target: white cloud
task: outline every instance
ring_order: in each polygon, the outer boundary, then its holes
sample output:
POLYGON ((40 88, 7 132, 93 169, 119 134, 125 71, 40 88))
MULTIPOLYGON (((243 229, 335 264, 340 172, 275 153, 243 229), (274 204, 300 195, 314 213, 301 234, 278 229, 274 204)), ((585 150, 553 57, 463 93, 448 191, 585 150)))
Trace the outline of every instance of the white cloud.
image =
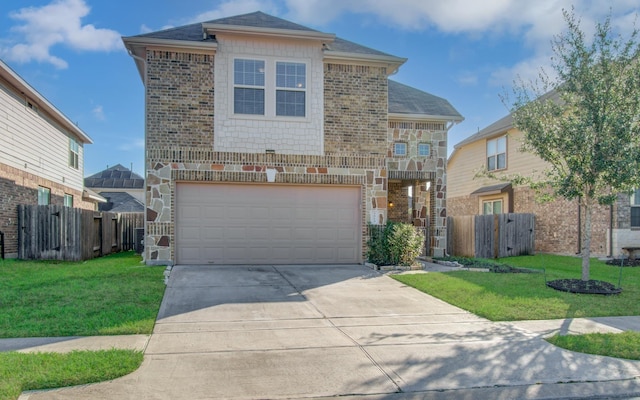
MULTIPOLYGON (((612 11, 612 26, 625 33, 631 32, 635 14, 638 10, 638 0, 610 0, 606 2, 595 0, 539 0, 533 1, 511 0, 397 0, 393 1, 381 0, 285 0, 289 11, 288 17, 301 23, 325 24, 343 14, 373 15, 378 22, 398 30, 421 31, 436 29, 443 33, 468 35, 476 40, 494 36, 509 35, 522 41, 522 45, 532 50, 530 58, 522 60, 515 65, 503 67, 492 74, 490 80, 492 84, 510 84, 519 76, 524 79, 536 78, 540 70, 540 66, 548 66, 551 53, 551 41, 554 35, 560 34, 566 25, 562 13, 563 9, 570 10, 573 4, 577 16, 582 20, 582 26, 589 38, 592 33, 595 21, 601 21, 612 11)), ((465 84, 471 83, 464 74, 458 80, 465 84)))
POLYGON ((467 71, 468 72, 463 72, 457 76, 456 80, 460 85, 465 86, 473 86, 477 85, 478 81, 478 76, 474 73, 469 72, 467 71))
POLYGON ((102 105, 96 105, 92 110, 92 112, 95 118, 101 121, 105 121, 106 119, 102 105))
POLYGON ((65 60, 51 54, 51 48, 56 45, 61 44, 75 50, 84 51, 111 51, 123 48, 119 33, 109 29, 97 28, 91 24, 82 24, 81 20, 89 14, 91 8, 86 5, 84 0, 55 0, 47 5, 40 7, 27 7, 11 13, 10 17, 20 23, 10 29, 20 38, 13 44, 0 48, 0 54, 10 60, 22 63, 33 61, 49 63, 58 68, 65 68, 69 65, 65 60))
POLYGON ((273 1, 267 0, 229 0, 220 4, 216 9, 198 14, 189 20, 189 23, 202 22, 221 18, 231 16, 244 14, 259 11, 274 15, 278 15, 278 10, 273 1))

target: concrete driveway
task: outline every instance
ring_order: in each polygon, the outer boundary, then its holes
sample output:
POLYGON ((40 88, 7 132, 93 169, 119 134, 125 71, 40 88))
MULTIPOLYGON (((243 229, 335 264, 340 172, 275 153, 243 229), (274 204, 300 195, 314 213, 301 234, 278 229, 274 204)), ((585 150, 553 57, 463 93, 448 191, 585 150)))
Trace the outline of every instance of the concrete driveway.
POLYGON ((177 266, 173 268, 154 332, 149 342, 142 367, 131 375, 110 382, 22 395, 26 399, 108 399, 315 398, 338 396, 427 399, 464 398, 557 398, 640 393, 640 363, 568 352, 547 344, 536 332, 523 328, 516 323, 492 323, 397 282, 391 278, 359 265, 337 266, 177 266))

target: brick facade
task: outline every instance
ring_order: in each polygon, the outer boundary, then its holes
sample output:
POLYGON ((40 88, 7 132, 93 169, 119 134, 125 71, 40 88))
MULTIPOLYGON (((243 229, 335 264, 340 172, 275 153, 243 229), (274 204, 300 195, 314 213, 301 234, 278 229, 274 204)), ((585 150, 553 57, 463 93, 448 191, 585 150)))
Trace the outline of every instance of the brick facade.
POLYGON ((83 201, 81 192, 38 176, 4 164, 0 164, 0 207, 0 230, 5 234, 5 255, 8 259, 17 257, 18 251, 18 217, 17 208, 19 204, 30 205, 38 205, 38 186, 50 188, 51 193, 51 204, 58 205, 64 205, 64 194, 73 195, 74 208, 94 209, 95 203, 83 201))
POLYGON ((388 92, 386 68, 365 66, 333 64, 326 64, 324 70, 324 94, 325 98, 324 119, 325 152, 332 154, 348 154, 352 153, 365 154, 384 158, 387 150, 388 92))
MULTIPOLYGON (((388 189, 388 174, 390 170, 410 173, 416 184, 419 207, 416 211, 416 219, 433 219, 434 225, 442 228, 446 214, 444 161, 446 157, 446 130, 423 129, 397 130, 389 128, 387 105, 387 72, 385 67, 346 65, 332 63, 324 65, 323 92, 324 118, 323 122, 324 154, 268 154, 256 151, 236 152, 216 151, 218 135, 227 135, 234 131, 216 132, 214 127, 225 129, 214 122, 214 74, 218 55, 187 52, 147 50, 146 125, 146 222, 145 259, 150 265, 175 262, 175 200, 176 182, 266 182, 266 168, 276 168, 276 183, 296 184, 359 185, 362 189, 362 254, 366 251, 366 222, 384 223, 387 217, 388 189), (407 135, 410 140, 430 141, 434 154, 424 159, 394 160, 388 166, 386 157, 390 147, 389 134, 407 135), (427 180, 432 189, 427 191, 427 180)), ((444 240, 435 238, 434 246, 444 249, 444 240)), ((236 140, 240 146, 246 138, 239 136, 236 140)))
POLYGON ((356 79, 356 73, 361 70, 350 66, 335 69, 354 72, 351 77, 347 75, 341 84, 352 85, 361 97, 370 92, 375 94, 369 98, 367 108, 359 108, 334 118, 331 114, 354 99, 342 97, 337 93, 339 83, 332 74, 325 78, 325 108, 326 137, 325 142, 325 155, 301 155, 223 152, 214 151, 215 136, 214 127, 213 74, 216 58, 212 55, 159 51, 147 51, 147 104, 146 227, 147 231, 145 245, 147 263, 171 263, 175 258, 175 199, 176 181, 209 182, 266 182, 266 167, 278 169, 276 182, 298 184, 362 185, 363 237, 366 233, 365 224, 374 215, 385 216, 387 205, 386 187, 387 183, 385 159, 387 114, 386 116, 386 77, 384 68, 364 68, 371 73, 367 80, 356 79), (347 141, 340 138, 337 130, 342 126, 348 126, 347 141), (339 106, 333 103, 334 96, 339 106), (357 141, 355 135, 361 136, 357 141))
MULTIPOLYGON (((550 202, 537 202, 535 191, 527 187, 516 187, 513 191, 513 213, 535 213, 535 248, 536 252, 573 255, 579 253, 579 228, 578 205, 577 200, 571 201, 560 198, 550 202)), ((592 240, 591 251, 594 256, 608 256, 608 250, 610 219, 610 211, 609 206, 597 206, 592 215, 592 240)), ((450 198, 447 202, 451 215, 474 215, 479 213, 479 197, 475 195, 462 197, 450 198)))

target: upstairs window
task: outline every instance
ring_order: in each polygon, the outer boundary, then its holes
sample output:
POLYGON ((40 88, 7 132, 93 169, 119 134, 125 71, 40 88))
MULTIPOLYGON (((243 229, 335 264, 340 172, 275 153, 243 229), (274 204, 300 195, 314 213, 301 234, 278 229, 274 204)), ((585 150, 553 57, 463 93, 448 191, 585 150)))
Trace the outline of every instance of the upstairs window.
POLYGON ((265 115, 265 64, 264 60, 234 59, 234 114, 265 115))
POLYGON ((276 116, 282 116, 305 117, 306 91, 306 65, 302 63, 284 62, 276 62, 276 116))
POLYGON ((506 135, 498 138, 492 139, 487 141, 487 170, 490 171, 505 169, 506 167, 506 135))
POLYGON ((640 228, 640 189, 636 189, 630 196, 630 213, 631 211, 630 220, 630 224, 631 228, 640 228))
POLYGON ((50 189, 45 187, 38 187, 38 205, 49 205, 50 203, 50 189))
POLYGON ((419 143, 418 146, 418 156, 425 157, 427 157, 431 155, 431 148, 430 144, 426 143, 419 143))
POLYGON ((307 95, 307 64, 303 62, 283 61, 268 58, 264 60, 246 59, 234 59, 233 70, 233 93, 234 115, 261 115, 268 118, 287 117, 306 117, 307 95))
POLYGON ((406 156, 407 154, 407 144, 402 142, 397 142, 395 143, 394 144, 394 156, 406 156))
POLYGON ((75 169, 79 169, 79 146, 78 142, 74 139, 73 138, 69 138, 69 166, 75 169))

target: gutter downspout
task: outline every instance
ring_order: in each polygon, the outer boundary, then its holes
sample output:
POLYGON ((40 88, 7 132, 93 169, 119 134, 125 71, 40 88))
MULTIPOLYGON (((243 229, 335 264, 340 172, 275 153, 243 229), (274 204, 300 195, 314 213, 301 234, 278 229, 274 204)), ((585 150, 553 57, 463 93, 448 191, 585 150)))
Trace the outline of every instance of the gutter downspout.
MULTIPOLYGON (((131 49, 127 49, 129 56, 143 63, 144 69, 144 77, 143 81, 144 89, 144 149, 145 159, 143 167, 144 169, 144 186, 146 189, 147 173, 146 157, 147 129, 148 124, 147 111, 147 80, 148 74, 147 67, 148 69, 147 60, 134 54, 131 49)), ((145 241, 148 230, 147 228, 146 205, 145 206, 144 217, 144 229, 143 242, 145 241)), ((146 258, 146 246, 142 253, 143 262, 145 262, 146 258)), ((148 204, 146 200, 147 200, 148 193, 145 188, 145 203, 148 204)))

